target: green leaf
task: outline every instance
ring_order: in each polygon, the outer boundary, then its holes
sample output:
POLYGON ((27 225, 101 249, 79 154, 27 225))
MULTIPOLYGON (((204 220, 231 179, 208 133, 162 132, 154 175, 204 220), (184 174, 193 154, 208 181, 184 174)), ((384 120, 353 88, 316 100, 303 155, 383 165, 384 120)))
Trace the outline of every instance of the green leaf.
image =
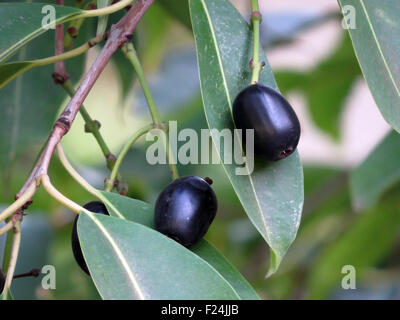
MULTIPOLYGON (((245 299, 249 300, 254 299, 259 299, 258 295, 250 285, 243 277, 238 270, 234 268, 218 250, 205 240, 203 239, 195 246, 190 250, 193 252, 216 269, 225 280, 229 282, 241 299, 245 299)), ((144 225, 150 228, 154 228, 154 210, 153 206, 145 202, 139 200, 126 197, 113 193, 102 191, 102 194, 110 201, 112 205, 106 203, 107 208, 109 209, 110 215, 118 217, 144 225)))
POLYGON ((353 205, 358 210, 362 210, 375 204, 383 193, 394 184, 400 180, 400 136, 397 132, 393 131, 386 136, 383 140, 368 156, 362 163, 351 172, 350 181, 353 205))
MULTIPOLYGON (((42 12, 43 7, 49 4, 39 3, 0 3, 0 21, 3 21, 0 26, 0 64, 9 58, 19 49, 35 38, 47 31, 42 25, 42 21, 48 13, 47 11, 42 12)), ((52 5, 56 11, 56 24, 64 22, 70 19, 81 12, 79 9, 68 7, 52 5)), ((45 24, 47 22, 45 18, 45 24)))
POLYGON ((239 299, 238 295, 230 285, 213 267, 184 247, 160 233, 140 224, 112 217, 96 214, 81 213, 78 223, 78 231, 83 253, 92 277, 103 299, 194 299, 239 299))
MULTIPOLYGON (((209 127, 221 130, 226 128, 233 129, 232 103, 236 95, 250 83, 251 71, 248 65, 251 58, 251 47, 252 35, 249 26, 228 0, 191 0, 189 3, 197 51, 203 102, 206 116, 209 127)), ((271 248, 271 257, 270 274, 276 271, 285 253, 296 236, 300 221, 303 202, 303 172, 297 151, 291 156, 284 160, 272 163, 266 163, 256 162, 254 172, 250 175, 236 175, 236 165, 222 164, 247 214, 254 225, 264 238, 271 248)), ((271 70, 267 63, 260 75, 260 82, 277 89, 271 70)), ((220 158, 224 158, 222 142, 219 152, 220 158)), ((212 133, 213 142, 219 137, 212 133)), ((263 52, 260 59, 267 61, 263 52)))
POLYGON ((381 203, 379 206, 372 209, 367 213, 360 216, 351 224, 347 232, 342 236, 331 243, 322 254, 311 268, 310 275, 308 281, 309 299, 325 299, 329 298, 328 294, 335 288, 340 288, 341 281, 345 275, 341 273, 342 268, 347 265, 352 265, 355 269, 358 280, 363 276, 363 272, 369 267, 373 267, 383 259, 388 254, 395 244, 398 237, 398 232, 400 225, 400 209, 398 198, 398 194, 394 193, 387 201, 381 203))
POLYGON ((359 61, 362 71, 376 103, 385 119, 396 131, 400 132, 400 65, 398 57, 400 56, 400 23, 400 4, 398 0, 375 1, 376 0, 338 0, 342 7, 349 5, 355 9, 356 17, 356 28, 349 29, 357 57, 359 61))
POLYGON ((0 89, 1 89, 12 80, 24 72, 34 67, 34 63, 29 61, 22 61, 20 62, 14 62, 2 64, 0 66, 0 89))

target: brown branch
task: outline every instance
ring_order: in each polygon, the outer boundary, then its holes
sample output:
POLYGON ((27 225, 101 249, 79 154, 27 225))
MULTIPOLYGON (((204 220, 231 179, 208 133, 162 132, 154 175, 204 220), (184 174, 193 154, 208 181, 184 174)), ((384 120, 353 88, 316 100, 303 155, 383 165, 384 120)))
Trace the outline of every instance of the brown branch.
MULTIPOLYGON (((52 75, 54 80, 56 84, 61 84, 65 82, 69 77, 69 76, 66 71, 64 60, 62 60, 55 63, 55 70, 53 74, 52 75)), ((55 55, 59 55, 63 53, 64 53, 64 24, 61 24, 56 27, 55 38, 55 55)), ((57 5, 63 6, 64 4, 64 0, 57 0, 57 5)))
POLYGON ((17 198, 23 194, 32 183, 34 181, 40 182, 41 177, 47 174, 49 163, 57 145, 62 138, 69 130, 82 104, 101 73, 117 49, 124 43, 130 40, 133 32, 136 26, 142 17, 155 0, 138 0, 117 24, 112 26, 106 44, 85 76, 75 94, 57 120, 51 133, 44 149, 30 176, 25 184, 17 194, 17 198))

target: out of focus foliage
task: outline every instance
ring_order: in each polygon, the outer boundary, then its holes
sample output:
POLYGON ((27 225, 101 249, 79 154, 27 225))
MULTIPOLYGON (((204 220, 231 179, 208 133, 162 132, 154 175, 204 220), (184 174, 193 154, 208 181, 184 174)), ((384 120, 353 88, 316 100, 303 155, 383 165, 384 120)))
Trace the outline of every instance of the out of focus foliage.
MULTIPOLYGON (((384 149, 366 161, 352 173, 345 169, 306 165, 304 170, 305 184, 305 203, 302 221, 297 237, 276 275, 266 279, 268 247, 248 220, 222 168, 215 165, 188 165, 179 167, 181 175, 212 176, 220 205, 217 217, 206 237, 245 275, 261 297, 266 299, 385 298, 400 297, 400 187, 397 176, 385 171, 388 154, 398 159, 399 134, 394 133, 378 147, 384 149), (346 265, 353 265, 357 271, 357 290, 341 290, 342 267, 346 265), (372 180, 364 181, 365 175, 356 170, 369 172, 372 180), (367 199, 362 193, 369 191, 367 199), (371 184, 380 188, 371 188, 371 184)), ((175 10, 177 0, 161 0, 151 10, 139 27, 135 36, 156 100, 166 120, 178 120, 179 128, 207 128, 201 104, 193 39, 190 33, 190 22, 186 8, 178 6, 180 11, 175 10)), ((13 284, 13 293, 16 298, 61 299, 99 299, 98 294, 91 280, 79 268, 73 258, 70 242, 73 214, 60 206, 44 192, 40 190, 24 221, 22 248, 16 272, 21 273, 48 264, 55 265, 57 272, 57 289, 45 291, 40 288, 41 277, 27 280, 17 279, 13 284)), ((301 73, 288 70, 274 70, 279 87, 285 93, 298 90, 303 93, 315 124, 334 138, 340 139, 339 120, 352 86, 361 74, 349 37, 343 32, 343 38, 331 55, 308 72, 301 73)), ((129 196, 154 203, 156 195, 170 181, 169 170, 164 166, 151 167, 145 160, 145 145, 134 147, 125 161, 121 173, 130 185, 129 196)), ((18 150, 18 157, 10 163, 10 170, 1 170, 0 203, 4 206, 11 201, 28 174, 40 147, 39 138, 26 150, 18 150)), ((127 73, 122 57, 116 55, 113 62, 120 82, 121 97, 132 100, 134 116, 141 119, 147 119, 145 103, 131 74, 127 73)), ((50 173, 54 185, 76 202, 83 203, 93 199, 71 179, 55 157, 51 164, 50 173)), ((79 166, 79 170, 90 181, 100 187, 106 171, 100 151, 96 154, 97 162, 79 166)), ((28 129, 37 128, 36 136, 42 139, 49 128, 37 125, 28 129)), ((28 77, 48 77, 50 69, 39 74, 37 70, 27 72, 28 77)), ((67 66, 72 74, 83 66, 67 66)), ((61 104, 62 96, 54 100, 41 102, 61 104)), ((27 53, 35 54, 35 48, 29 47, 27 53)), ((74 150, 69 150, 69 156, 74 160, 74 150)), ((101 115, 102 107, 95 110, 101 115)), ((43 123, 51 123, 52 117, 43 123)), ((400 161, 392 163, 396 168, 400 161)), ((0 144, 1 151, 7 147, 0 144)))

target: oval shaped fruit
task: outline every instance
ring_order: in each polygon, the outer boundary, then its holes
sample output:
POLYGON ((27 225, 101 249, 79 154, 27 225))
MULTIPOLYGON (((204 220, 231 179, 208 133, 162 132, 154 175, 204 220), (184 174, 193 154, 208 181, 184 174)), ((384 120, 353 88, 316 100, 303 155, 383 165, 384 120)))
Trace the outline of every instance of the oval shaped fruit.
POLYGON ((260 84, 254 84, 247 87, 239 93, 235 99, 233 106, 233 115, 236 128, 243 130, 242 135, 244 145, 246 135, 244 129, 254 129, 254 155, 265 160, 274 161, 285 158, 295 150, 298 144, 301 130, 299 121, 293 109, 286 99, 277 91, 267 86, 260 84))
MULTIPOLYGON (((73 254, 77 263, 84 272, 90 275, 90 273, 86 264, 81 248, 78 236, 77 227, 78 216, 77 214, 74 220, 73 228, 71 236, 71 242, 73 254)), ((84 205, 83 207, 88 210, 92 212, 106 215, 110 215, 106 207, 102 202, 98 201, 93 201, 84 205)))
POLYGON ((217 200, 214 192, 210 185, 211 179, 206 180, 195 176, 190 176, 177 179, 170 184, 162 191, 157 200, 155 206, 155 229, 182 244, 186 247, 190 247, 199 241, 205 235, 217 212, 217 200))

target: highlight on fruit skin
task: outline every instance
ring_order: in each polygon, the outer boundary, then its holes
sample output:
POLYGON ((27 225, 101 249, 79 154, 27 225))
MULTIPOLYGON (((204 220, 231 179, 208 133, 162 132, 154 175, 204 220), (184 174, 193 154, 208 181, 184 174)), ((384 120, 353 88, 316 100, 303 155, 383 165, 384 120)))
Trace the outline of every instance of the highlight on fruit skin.
POLYGON ((246 144, 246 134, 243 130, 250 129, 254 129, 254 153, 256 157, 269 161, 276 161, 287 157, 294 152, 297 147, 300 137, 301 130, 299 121, 296 114, 291 106, 285 98, 277 91, 270 87, 260 84, 254 84, 247 87, 240 92, 235 99, 233 105, 233 115, 235 124, 237 129, 242 129, 243 144, 246 144))
POLYGON ((216 215, 218 205, 216 196, 210 185, 211 179, 209 178, 204 179, 196 176, 179 177, 165 188, 159 195, 155 205, 155 211, 154 220, 156 230, 173 239, 186 247, 191 247, 204 237, 216 215))
MULTIPOLYGON (((79 240, 77 229, 77 224, 79 216, 77 214, 74 220, 73 227, 71 235, 71 244, 74 257, 76 261, 80 267, 86 274, 90 275, 88 268, 83 255, 79 240)), ((83 205, 84 208, 92 212, 101 214, 106 215, 110 215, 106 207, 102 202, 98 201, 93 201, 83 205)))

